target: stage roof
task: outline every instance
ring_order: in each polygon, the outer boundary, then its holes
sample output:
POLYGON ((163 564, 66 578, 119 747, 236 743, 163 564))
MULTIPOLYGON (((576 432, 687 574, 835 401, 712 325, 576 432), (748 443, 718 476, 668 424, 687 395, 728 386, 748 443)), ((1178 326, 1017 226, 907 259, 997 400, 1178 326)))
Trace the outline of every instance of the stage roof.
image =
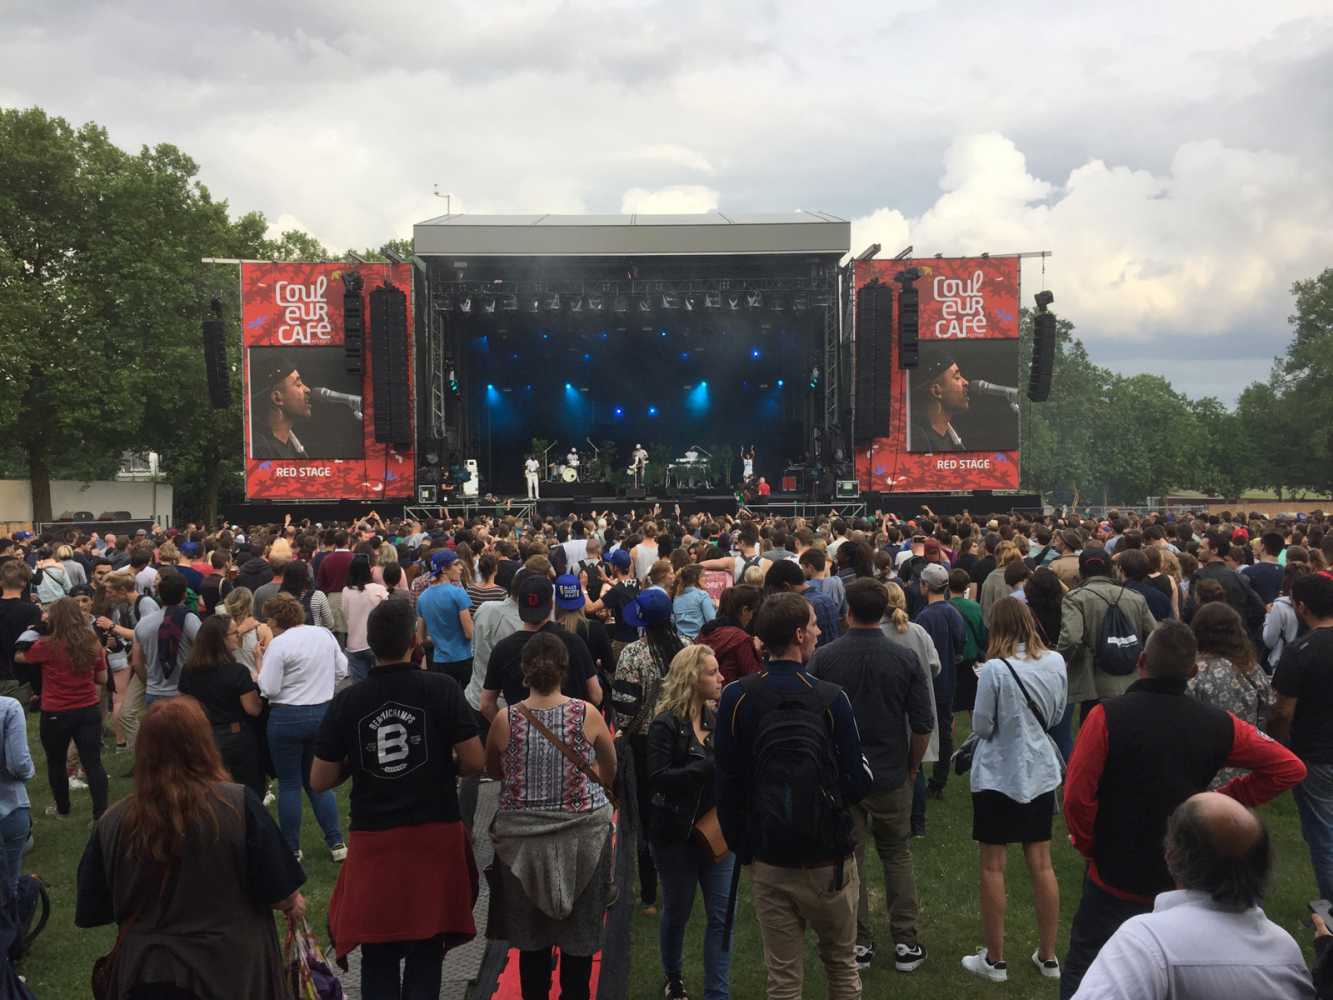
POLYGON ((780 254, 846 254, 850 247, 850 222, 826 213, 801 211, 796 213, 734 216, 716 212, 684 215, 444 215, 414 226, 414 250, 419 256, 618 256, 780 254))

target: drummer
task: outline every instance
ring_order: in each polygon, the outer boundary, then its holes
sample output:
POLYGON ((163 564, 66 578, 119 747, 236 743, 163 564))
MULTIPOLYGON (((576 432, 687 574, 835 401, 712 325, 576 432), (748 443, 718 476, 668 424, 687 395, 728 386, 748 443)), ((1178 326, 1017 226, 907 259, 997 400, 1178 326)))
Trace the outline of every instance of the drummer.
POLYGON ((572 445, 566 457, 566 466, 574 470, 576 477, 580 462, 579 452, 572 445))

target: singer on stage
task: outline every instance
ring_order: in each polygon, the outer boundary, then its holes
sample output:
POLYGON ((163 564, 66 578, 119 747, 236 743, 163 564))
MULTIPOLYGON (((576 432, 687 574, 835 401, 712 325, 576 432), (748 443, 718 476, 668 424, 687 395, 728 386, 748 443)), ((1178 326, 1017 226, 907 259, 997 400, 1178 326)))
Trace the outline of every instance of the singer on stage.
POLYGON ((952 422, 970 408, 969 384, 952 355, 944 354, 913 373, 911 379, 911 411, 909 452, 954 452, 967 450, 963 440, 952 422))
POLYGON ((252 425, 252 457, 263 460, 304 459, 309 456, 293 429, 294 421, 311 417, 311 390, 303 382, 299 371, 291 363, 278 363, 264 370, 253 372, 251 377, 252 395, 251 415, 252 425))

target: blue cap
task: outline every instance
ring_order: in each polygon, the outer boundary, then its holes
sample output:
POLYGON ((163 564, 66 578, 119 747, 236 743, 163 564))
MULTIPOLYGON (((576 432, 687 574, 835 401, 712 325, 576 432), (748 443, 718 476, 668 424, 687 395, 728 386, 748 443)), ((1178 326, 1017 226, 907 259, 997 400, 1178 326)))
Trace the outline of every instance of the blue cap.
POLYGON ((623 619, 624 624, 636 628, 642 628, 670 621, 673 610, 672 600, 666 592, 660 589, 653 588, 641 592, 635 600, 624 606, 623 619))
POLYGON ((571 574, 558 576, 555 582, 555 605, 562 610, 577 610, 585 606, 586 600, 577 577, 571 574))
POLYGON ((431 565, 433 574, 438 575, 459 559, 456 552, 451 549, 444 549, 439 551, 434 552, 431 557, 431 565))
POLYGON ((610 554, 606 560, 610 565, 617 568, 622 571, 629 570, 631 563, 631 558, 629 552, 622 548, 610 554))

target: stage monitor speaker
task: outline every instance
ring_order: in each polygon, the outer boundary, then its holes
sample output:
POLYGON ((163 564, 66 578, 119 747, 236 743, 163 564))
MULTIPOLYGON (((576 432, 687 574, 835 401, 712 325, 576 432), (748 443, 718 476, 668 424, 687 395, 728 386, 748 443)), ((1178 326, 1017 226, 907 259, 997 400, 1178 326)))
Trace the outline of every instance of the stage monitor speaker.
POLYGON ((855 417, 853 423, 853 436, 856 447, 868 446, 873 439, 887 435, 890 429, 891 339, 891 287, 874 282, 862 288, 857 294, 855 354, 855 417))
POLYGON ((371 358, 375 441, 403 447, 411 444, 410 403, 410 377, 408 359, 408 337, 405 293, 395 287, 385 284, 370 294, 371 343, 371 358))
POLYGON ((346 272, 343 277, 344 287, 344 341, 345 371, 359 375, 363 370, 364 317, 362 291, 364 286, 359 272, 346 272))
POLYGON ((836 499, 857 499, 860 495, 859 481, 855 479, 840 479, 836 481, 835 492, 836 499))
POLYGON ((226 359, 225 330, 223 321, 219 318, 203 320, 202 327, 206 373, 210 402, 214 409, 229 409, 232 404, 229 373, 226 359))
POLYGON ((1054 314, 1047 312, 1040 312, 1034 318, 1034 335, 1028 394, 1030 401, 1043 402, 1049 398, 1053 373, 1056 342, 1056 320, 1054 314))
POLYGON ((417 489, 417 503, 424 505, 434 505, 437 501, 437 486, 428 484, 420 484, 417 489))
POLYGON ((898 311, 898 368, 903 369, 916 369, 919 364, 919 294, 914 284, 910 282, 904 282, 899 296, 898 311))

